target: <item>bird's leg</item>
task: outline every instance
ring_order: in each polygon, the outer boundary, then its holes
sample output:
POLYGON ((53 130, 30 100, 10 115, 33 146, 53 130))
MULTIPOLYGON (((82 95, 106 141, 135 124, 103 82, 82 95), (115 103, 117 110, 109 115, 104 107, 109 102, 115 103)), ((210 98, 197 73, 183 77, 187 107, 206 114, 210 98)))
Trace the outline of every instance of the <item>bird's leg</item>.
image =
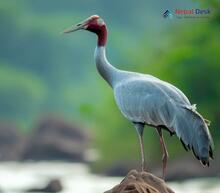
POLYGON ((161 128, 158 127, 156 128, 158 133, 160 137, 160 143, 162 148, 163 154, 162 158, 163 166, 163 171, 162 178, 165 179, 165 175, 167 163, 168 155, 167 149, 165 144, 161 128))
POLYGON ((142 123, 134 123, 134 125, 136 129, 138 136, 140 145, 141 153, 141 171, 144 171, 145 163, 144 147, 143 142, 143 138, 144 124, 142 123))

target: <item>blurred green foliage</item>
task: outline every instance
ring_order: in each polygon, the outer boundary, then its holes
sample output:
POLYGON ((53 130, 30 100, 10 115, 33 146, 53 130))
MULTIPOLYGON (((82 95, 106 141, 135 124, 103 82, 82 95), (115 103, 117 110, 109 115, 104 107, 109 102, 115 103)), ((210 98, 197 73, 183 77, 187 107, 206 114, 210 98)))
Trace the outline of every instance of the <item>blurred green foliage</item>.
POLYGON ((31 115, 28 114, 32 114, 41 104, 45 99, 47 91, 44 83, 42 80, 30 73, 13 69, 8 67, 10 65, 6 65, 0 64, 0 94, 1 118, 9 119, 12 121, 16 120, 17 121, 21 121, 25 119, 31 115))
MULTIPOLYGON (((126 1, 126 5, 119 1, 78 1, 60 0, 46 1, 40 0, 36 1, 20 0, 19 4, 11 0, 0 2, 0 22, 1 26, 0 35, 0 119, 13 122, 23 129, 30 130, 35 120, 48 113, 59 114, 86 126, 93 135, 95 140, 93 145, 101 152, 101 160, 95 165, 99 169, 118 160, 130 160, 135 162, 139 161, 139 146, 134 127, 121 115, 114 102, 112 91, 96 72, 93 59, 93 52, 96 41, 95 36, 83 32, 68 36, 60 36, 60 31, 92 14, 100 14, 107 21, 110 34, 108 48, 108 57, 112 64, 122 69, 152 74, 177 86, 187 95, 192 103, 197 103, 199 112, 212 121, 211 130, 217 147, 218 144, 220 121, 218 117, 220 113, 220 86, 219 82, 220 66, 220 26, 219 1, 212 1, 202 5, 198 2, 190 1, 172 3, 150 3, 139 1, 126 1), (169 7, 173 9, 181 7, 209 7, 213 11, 209 19, 167 20, 162 17, 163 11, 169 7)), ((150 128, 145 129, 145 145, 148 159, 158 162, 161 158, 159 141, 156 132, 150 128)), ((165 135, 171 159, 184 154, 184 151, 176 138, 169 138, 165 135)))

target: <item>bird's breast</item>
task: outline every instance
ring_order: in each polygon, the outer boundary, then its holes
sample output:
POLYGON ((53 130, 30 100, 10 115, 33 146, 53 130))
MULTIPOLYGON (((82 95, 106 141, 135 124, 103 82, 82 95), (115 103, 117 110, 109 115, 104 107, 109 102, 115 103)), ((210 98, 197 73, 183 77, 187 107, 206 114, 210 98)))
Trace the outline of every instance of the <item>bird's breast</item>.
POLYGON ((147 92, 144 88, 140 90, 135 84, 131 85, 124 85, 122 84, 117 86, 114 90, 114 94, 116 102, 121 112, 125 117, 131 121, 136 122, 146 122, 147 119, 150 125, 152 121, 153 123, 153 119, 151 122, 150 116, 147 110, 148 106, 152 105, 148 103, 148 98, 152 96, 148 93, 147 92))

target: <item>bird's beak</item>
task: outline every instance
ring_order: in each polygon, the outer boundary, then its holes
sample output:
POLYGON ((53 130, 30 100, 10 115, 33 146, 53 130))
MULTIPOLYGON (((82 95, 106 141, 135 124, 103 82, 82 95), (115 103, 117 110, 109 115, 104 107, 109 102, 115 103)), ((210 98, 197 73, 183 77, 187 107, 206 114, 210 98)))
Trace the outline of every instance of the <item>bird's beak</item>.
POLYGON ((63 33, 70 33, 78 30, 85 29, 86 29, 87 25, 87 21, 83 21, 85 22, 80 23, 69 28, 63 31, 63 33))

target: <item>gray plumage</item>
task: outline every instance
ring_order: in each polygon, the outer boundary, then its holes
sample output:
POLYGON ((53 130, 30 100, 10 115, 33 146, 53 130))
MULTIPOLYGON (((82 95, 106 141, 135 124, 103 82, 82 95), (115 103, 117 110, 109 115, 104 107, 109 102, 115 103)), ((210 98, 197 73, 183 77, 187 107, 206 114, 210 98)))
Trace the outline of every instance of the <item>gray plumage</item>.
POLYGON ((147 125, 154 127, 159 135, 163 154, 162 158, 163 166, 163 178, 165 178, 165 174, 168 154, 163 136, 162 129, 169 131, 171 135, 176 133, 186 150, 192 149, 195 156, 201 161, 203 165, 209 165, 209 159, 213 157, 213 144, 211 136, 208 129, 208 125, 205 120, 196 110, 195 105, 191 105, 186 96, 178 89, 174 86, 150 75, 119 70, 111 65, 106 58, 105 51, 105 46, 107 42, 107 27, 104 21, 97 15, 93 15, 82 22, 64 31, 64 33, 68 33, 83 29, 95 33, 98 37, 97 46, 95 52, 95 60, 98 71, 101 75, 113 89, 116 102, 120 110, 125 117, 132 122, 137 132, 139 140, 141 152, 141 170, 144 171, 145 161, 143 139, 144 126, 147 125))
POLYGON ((106 58, 105 53, 105 46, 97 46, 95 53, 95 59, 98 71, 113 89, 115 100, 122 114, 129 120, 135 124, 148 125, 158 128, 159 127, 167 130, 172 134, 176 134, 186 150, 192 150, 197 159, 201 161, 203 165, 209 165, 209 159, 213 157, 213 144, 211 136, 208 129, 208 125, 206 121, 196 110, 195 105, 191 105, 188 99, 179 89, 172 85, 153 76, 139 73, 124 71, 117 69, 110 64, 106 58))

